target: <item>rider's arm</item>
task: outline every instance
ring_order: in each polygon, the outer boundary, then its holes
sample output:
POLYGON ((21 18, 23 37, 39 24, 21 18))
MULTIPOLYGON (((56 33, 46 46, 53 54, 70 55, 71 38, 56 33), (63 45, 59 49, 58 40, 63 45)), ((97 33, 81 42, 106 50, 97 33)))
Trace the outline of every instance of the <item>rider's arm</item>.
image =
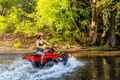
POLYGON ((49 43, 48 42, 44 40, 44 44, 49 45, 49 43))
POLYGON ((39 42, 39 40, 36 40, 36 47, 39 48, 40 47, 39 42))

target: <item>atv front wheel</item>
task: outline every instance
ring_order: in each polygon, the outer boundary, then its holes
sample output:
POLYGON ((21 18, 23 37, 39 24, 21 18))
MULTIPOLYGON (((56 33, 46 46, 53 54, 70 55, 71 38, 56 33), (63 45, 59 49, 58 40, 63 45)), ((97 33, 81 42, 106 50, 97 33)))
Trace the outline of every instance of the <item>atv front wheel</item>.
POLYGON ((44 63, 36 62, 31 62, 33 67, 36 68, 43 68, 44 67, 44 63))
POLYGON ((54 61, 50 61, 45 65, 51 67, 54 65, 54 61))

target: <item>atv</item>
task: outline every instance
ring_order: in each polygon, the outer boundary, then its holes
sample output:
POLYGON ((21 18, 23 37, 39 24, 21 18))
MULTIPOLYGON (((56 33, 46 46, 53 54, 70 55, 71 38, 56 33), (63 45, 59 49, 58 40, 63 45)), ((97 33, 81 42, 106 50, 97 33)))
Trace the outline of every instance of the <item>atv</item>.
POLYGON ((52 65, 57 64, 61 62, 62 63, 64 64, 62 65, 66 65, 68 60, 68 55, 64 53, 60 54, 58 53, 60 52, 52 51, 46 51, 45 50, 44 55, 36 54, 29 54, 24 56, 23 59, 24 59, 32 63, 32 66, 36 68, 43 68, 45 66, 54 66, 52 65))

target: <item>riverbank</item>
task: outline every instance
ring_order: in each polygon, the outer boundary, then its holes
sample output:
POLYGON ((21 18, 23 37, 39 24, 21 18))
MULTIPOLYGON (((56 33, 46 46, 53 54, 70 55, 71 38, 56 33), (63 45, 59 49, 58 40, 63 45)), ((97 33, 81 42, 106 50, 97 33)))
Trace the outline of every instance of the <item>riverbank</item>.
MULTIPOLYGON (((87 57, 91 58, 96 57, 120 57, 120 50, 111 50, 105 49, 107 50, 103 49, 105 50, 96 50, 92 48, 72 48, 68 49, 62 49, 62 51, 63 51, 67 54, 71 54, 72 56, 79 57, 87 57)), ((31 54, 36 50, 22 49, 16 49, 10 48, 12 49, 8 48, 10 49, 0 49, 0 56, 7 56, 5 55, 14 56, 23 56, 27 54, 31 54)))
MULTIPOLYGON (((120 51, 120 49, 116 48, 112 48, 102 47, 74 47, 72 48, 60 48, 57 50, 64 50, 62 51, 67 52, 70 53, 68 52, 74 53, 82 51, 120 51)), ((10 53, 8 52, 13 53, 25 53, 34 51, 36 49, 26 48, 16 48, 12 47, 0 46, 0 53, 10 53)))
MULTIPOLYGON (((36 49, 35 44, 35 40, 36 42, 35 36, 31 36, 23 34, 4 34, 6 35, 1 35, 0 38, 0 53, 10 53, 8 52, 13 53, 20 53, 24 52, 24 53, 28 52, 32 52, 31 51, 36 49)), ((75 53, 81 51, 119 51, 120 49, 120 48, 116 47, 117 48, 112 48, 104 46, 96 46, 92 47, 94 46, 88 46, 86 43, 84 46, 74 42, 61 41, 59 42, 55 42, 54 44, 50 42, 50 46, 49 44, 50 47, 53 46, 57 48, 58 49, 62 50, 66 52, 70 52, 74 53, 75 51, 75 53)), ((49 40, 48 41, 49 43, 49 40)))
MULTIPOLYGON (((77 44, 70 45, 70 44, 66 42, 66 43, 65 45, 65 42, 57 45, 58 50, 61 50, 65 52, 66 53, 70 53, 74 54, 75 53, 79 53, 79 57, 80 56, 87 56, 94 55, 94 56, 99 54, 93 54, 89 53, 89 55, 87 52, 103 51, 101 55, 101 53, 98 55, 102 56, 106 56, 104 55, 110 56, 108 55, 116 56, 116 53, 115 55, 113 54, 108 54, 110 53, 105 54, 104 51, 120 51, 120 49, 118 48, 111 48, 103 46, 93 47, 84 47, 77 44), (81 54, 80 53, 83 53, 83 55, 81 54)), ((29 53, 27 54, 29 54, 34 52, 35 48, 35 44, 33 43, 31 43, 25 46, 27 46, 29 47, 23 47, 27 43, 23 44, 22 42, 22 44, 18 41, 17 43, 17 40, 12 40, 8 41, 10 40, 6 40, 4 41, 0 41, 0 55, 5 54, 15 54, 19 55, 20 53, 20 55, 29 53)), ((118 53, 117 55, 119 55, 118 53)))

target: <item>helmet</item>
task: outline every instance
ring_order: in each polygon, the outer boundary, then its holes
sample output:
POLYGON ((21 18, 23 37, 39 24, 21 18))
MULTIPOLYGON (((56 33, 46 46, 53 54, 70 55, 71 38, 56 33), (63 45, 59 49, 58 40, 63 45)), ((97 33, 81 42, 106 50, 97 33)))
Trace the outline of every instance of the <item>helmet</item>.
POLYGON ((36 34, 37 39, 41 39, 39 38, 43 37, 43 34, 44 33, 40 32, 36 34))
POLYGON ((39 36, 43 36, 43 34, 44 33, 40 32, 35 35, 39 36))

